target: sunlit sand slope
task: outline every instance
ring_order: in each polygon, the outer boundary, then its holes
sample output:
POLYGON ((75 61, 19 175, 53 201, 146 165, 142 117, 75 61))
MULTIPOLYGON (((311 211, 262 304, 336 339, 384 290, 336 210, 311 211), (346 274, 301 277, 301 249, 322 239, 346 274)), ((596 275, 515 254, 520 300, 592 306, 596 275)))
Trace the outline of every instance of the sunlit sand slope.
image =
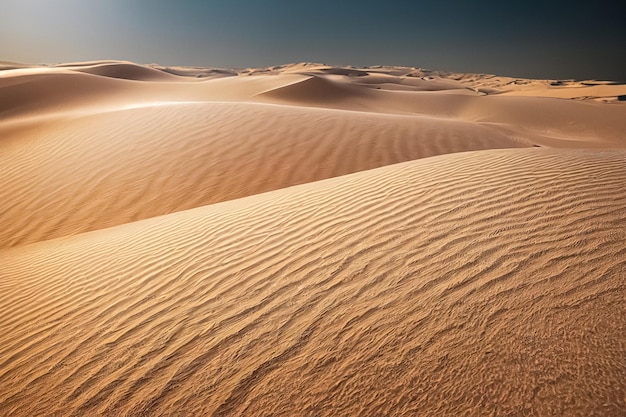
POLYGON ((137 108, 56 119, 6 134, 0 142, 0 235, 0 248, 74 234, 272 190, 428 156, 461 151, 532 146, 529 142, 486 125, 424 116, 404 116, 248 103, 168 103, 137 108))
POLYGON ((51 415, 320 415, 575 415, 620 416, 626 414, 626 246, 626 151, 558 151, 542 149, 517 149, 462 153, 422 159, 176 213, 111 228, 0 251, 0 414, 16 416, 51 415))

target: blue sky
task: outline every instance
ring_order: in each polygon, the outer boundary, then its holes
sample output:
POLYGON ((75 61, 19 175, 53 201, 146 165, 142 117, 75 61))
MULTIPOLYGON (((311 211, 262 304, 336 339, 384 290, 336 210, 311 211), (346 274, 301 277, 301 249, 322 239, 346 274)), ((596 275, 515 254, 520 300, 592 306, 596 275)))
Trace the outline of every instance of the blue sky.
POLYGON ((121 59, 144 63, 225 67, 269 66, 293 62, 310 61, 341 65, 403 65, 454 71, 495 73, 505 75, 546 78, 589 78, 626 80, 626 2, 595 2, 584 5, 580 2, 484 1, 438 1, 264 0, 170 0, 0 0, 0 61, 47 63, 102 59, 121 59))

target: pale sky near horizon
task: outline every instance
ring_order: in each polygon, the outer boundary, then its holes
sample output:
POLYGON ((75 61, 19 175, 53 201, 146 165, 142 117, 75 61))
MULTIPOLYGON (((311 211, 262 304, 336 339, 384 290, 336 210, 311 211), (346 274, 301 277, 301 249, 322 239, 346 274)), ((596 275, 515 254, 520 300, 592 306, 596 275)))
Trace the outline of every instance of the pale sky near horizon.
POLYGON ((309 1, 261 0, 0 0, 0 61, 43 63, 112 59, 167 65, 193 65, 215 67, 258 67, 306 61, 340 65, 402 65, 463 72, 479 72, 524 77, 626 80, 626 2, 602 2, 589 3, 558 1, 427 1, 313 0, 309 1))

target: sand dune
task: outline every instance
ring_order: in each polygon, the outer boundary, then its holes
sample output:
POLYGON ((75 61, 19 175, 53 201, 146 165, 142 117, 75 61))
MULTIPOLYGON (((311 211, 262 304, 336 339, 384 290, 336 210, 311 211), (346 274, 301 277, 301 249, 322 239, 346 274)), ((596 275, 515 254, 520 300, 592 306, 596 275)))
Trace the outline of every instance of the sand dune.
POLYGON ((38 66, 0 62, 0 172, 0 416, 145 415, 550 415, 621 416, 626 414, 626 122, 623 85, 604 81, 528 80, 480 74, 458 74, 403 67, 341 67, 309 63, 242 69, 145 66, 117 60, 38 66))
POLYGON ((618 415, 624 412, 624 340, 626 249, 625 151, 502 150, 450 155, 409 162, 164 216, 103 230, 4 251, 1 295, 2 347, 0 407, 16 415, 163 414, 264 415, 426 415, 545 414, 618 415))
POLYGON ((0 204, 0 247, 13 246, 97 229, 231 199, 414 159, 446 153, 472 150, 532 146, 529 142, 512 138, 491 127, 469 122, 446 120, 422 116, 396 116, 248 103, 181 103, 100 113, 79 118, 46 123, 44 128, 34 129, 26 137, 22 129, 6 135, 0 149, 4 162, 0 167, 0 204))
POLYGON ((268 90, 260 93, 260 95, 279 101, 294 102, 305 102, 309 104, 316 104, 322 107, 328 104, 334 104, 338 102, 359 99, 373 99, 374 97, 367 90, 359 88, 348 83, 339 83, 329 79, 314 75, 293 83, 268 90))
POLYGON ((0 71, 4 70, 21 69, 31 67, 36 67, 36 65, 25 64, 21 63, 5 61, 0 61, 0 71))
POLYGON ((178 80, 175 75, 162 71, 148 67, 130 63, 126 64, 114 63, 107 63, 88 66, 84 66, 76 68, 76 71, 81 72, 115 78, 142 81, 167 81, 178 80))

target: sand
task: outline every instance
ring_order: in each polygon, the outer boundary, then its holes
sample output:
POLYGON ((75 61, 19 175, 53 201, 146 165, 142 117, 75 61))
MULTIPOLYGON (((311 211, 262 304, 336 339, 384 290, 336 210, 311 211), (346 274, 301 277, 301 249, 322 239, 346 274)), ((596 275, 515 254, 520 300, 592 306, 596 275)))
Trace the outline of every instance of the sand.
POLYGON ((0 84, 0 415, 22 416, 43 415, 288 415, 577 415, 620 416, 626 413, 626 112, 626 86, 604 81, 526 80, 478 74, 456 74, 401 67, 344 68, 304 63, 260 69, 220 69, 144 66, 128 62, 100 61, 43 67, 3 63, 0 84))

